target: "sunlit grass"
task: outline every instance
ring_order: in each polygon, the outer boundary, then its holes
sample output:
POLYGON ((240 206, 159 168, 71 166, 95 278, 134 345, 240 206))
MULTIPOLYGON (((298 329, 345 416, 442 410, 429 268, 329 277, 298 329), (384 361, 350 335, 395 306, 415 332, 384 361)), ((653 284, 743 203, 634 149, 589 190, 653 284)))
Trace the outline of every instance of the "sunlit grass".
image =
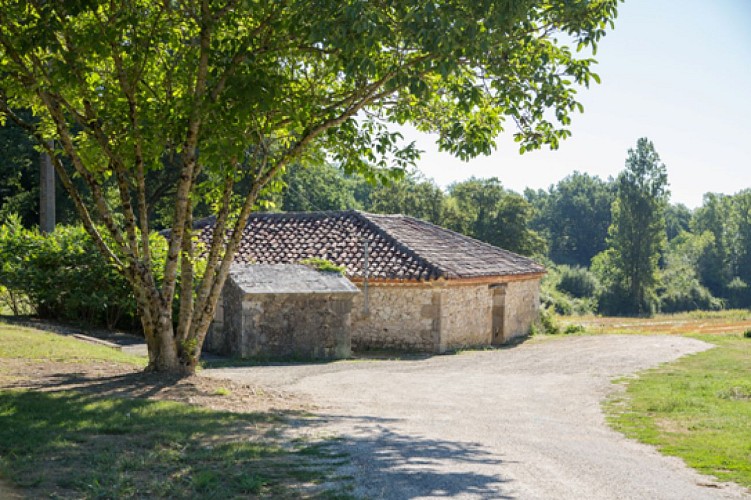
POLYGON ((608 333, 627 334, 673 334, 677 335, 698 334, 739 334, 751 328, 751 310, 726 310, 724 311, 698 311, 675 314, 659 314, 649 318, 623 317, 578 316, 569 316, 557 317, 563 328, 570 325, 581 325, 587 333, 594 334, 608 333))
POLYGON ((642 373, 636 378, 622 381, 626 386, 625 392, 613 397, 605 406, 611 425, 628 436, 658 447, 663 453, 680 457, 689 465, 703 473, 751 487, 751 340, 737 335, 696 335, 699 339, 716 344, 716 348, 681 358, 676 361, 642 373))
POLYGON ((146 366, 146 358, 126 354, 116 349, 81 341, 75 338, 37 330, 0 323, 0 358, 13 359, 21 359, 33 361, 50 361, 70 363, 112 362, 140 366, 146 366))

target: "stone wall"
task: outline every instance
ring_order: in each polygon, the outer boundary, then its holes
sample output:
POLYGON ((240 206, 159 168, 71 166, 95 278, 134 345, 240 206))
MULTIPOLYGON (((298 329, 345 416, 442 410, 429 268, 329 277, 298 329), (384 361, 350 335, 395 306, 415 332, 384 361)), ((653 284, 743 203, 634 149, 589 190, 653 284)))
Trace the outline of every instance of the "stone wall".
POLYGON ((447 286, 443 290, 441 309, 441 352, 464 347, 475 346, 486 346, 491 344, 491 321, 492 293, 487 284, 473 285, 447 286))
POLYGON ((368 289, 369 315, 364 314, 364 295, 362 284, 358 284, 362 293, 342 298, 322 294, 260 295, 243 299, 242 291, 229 280, 225 286, 223 308, 218 308, 216 318, 206 342, 206 351, 246 357, 332 358, 349 356, 350 348, 357 350, 384 350, 438 352, 470 346, 486 346, 493 343, 493 311, 503 315, 502 340, 506 342, 528 334, 539 313, 539 279, 501 284, 470 284, 466 285, 439 283, 412 285, 370 283, 368 289), (494 293, 492 286, 504 286, 505 294, 494 293))
POLYGON ((246 296, 242 303, 242 333, 238 352, 243 357, 261 357, 303 359, 332 359, 349 357, 351 348, 350 340, 352 295, 340 296, 320 293, 316 294, 269 294, 246 296))
POLYGON ((509 341, 529 334, 532 324, 538 320, 539 314, 539 308, 540 278, 530 280, 511 282, 507 284, 505 299, 505 313, 504 340, 509 341))
POLYGON ((232 280, 228 280, 223 291, 222 307, 218 309, 203 348, 208 352, 246 358, 336 359, 349 357, 351 353, 351 323, 352 295, 342 295, 321 293, 299 294, 271 294, 245 295, 232 280))
POLYGON ((361 291, 354 299, 352 314, 352 346, 354 350, 389 350, 435 352, 439 349, 441 321, 441 288, 429 285, 372 284, 368 286, 368 300, 370 313, 366 316, 363 309, 365 296, 362 284, 357 284, 361 291))

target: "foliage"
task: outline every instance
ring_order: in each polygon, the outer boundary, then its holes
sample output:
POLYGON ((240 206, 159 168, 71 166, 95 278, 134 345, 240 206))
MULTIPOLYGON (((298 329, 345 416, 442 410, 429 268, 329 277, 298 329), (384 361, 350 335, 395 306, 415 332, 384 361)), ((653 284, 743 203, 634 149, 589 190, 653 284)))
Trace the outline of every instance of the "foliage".
POLYGON ((728 299, 734 307, 751 307, 751 293, 744 291, 743 284, 751 283, 751 189, 746 189, 731 196, 706 193, 703 206, 696 210, 691 223, 692 232, 696 234, 710 232, 714 238, 712 244, 708 246, 698 261, 698 271, 701 282, 715 295, 728 299))
POLYGON ((664 312, 673 312, 688 311, 697 309, 708 310, 718 310, 723 308, 723 302, 713 296, 709 290, 700 283, 697 271, 698 260, 715 239, 709 231, 698 236, 684 231, 670 242, 668 249, 664 256, 665 268, 662 272, 661 283, 657 291, 660 302, 660 310, 664 312))
POLYGON ((300 265, 301 264, 311 267, 319 271, 324 272, 330 272, 337 273, 343 275, 346 270, 346 266, 339 266, 332 262, 326 259, 322 258, 315 257, 311 257, 300 261, 300 265))
POLYGON ((449 188, 450 198, 456 206, 458 219, 449 222, 448 227, 458 232, 469 235, 480 240, 523 255, 542 255, 545 251, 545 241, 539 234, 529 228, 529 223, 533 215, 533 207, 522 197, 516 193, 504 189, 497 178, 479 179, 473 177, 466 181, 452 184, 449 188))
POLYGON ((281 202, 276 205, 284 211, 311 211, 344 210, 361 208, 361 204, 356 200, 355 193, 358 182, 354 178, 345 176, 341 170, 324 162, 308 162, 308 164, 295 163, 286 170, 283 176, 285 184, 281 194, 281 202))
POLYGON ((538 322, 532 325, 530 333, 532 335, 542 334, 553 335, 561 334, 560 326, 555 318, 555 313, 547 307, 541 307, 538 322))
POLYGON ((586 328, 582 325, 578 324, 569 324, 564 327, 563 332, 565 334, 579 334, 584 333, 586 332, 586 328))
POLYGON ((541 291, 540 298, 541 306, 563 316, 592 314, 596 309, 596 301, 595 297, 589 297, 577 298, 564 291, 559 288, 561 277, 561 268, 564 266, 557 266, 553 264, 548 264, 547 268, 548 272, 541 282, 541 291))
POLYGON ((593 273, 584 268, 578 267, 564 266, 558 266, 559 278, 557 285, 557 289, 570 295, 577 298, 583 298, 594 297, 598 289, 598 285, 597 280, 593 273))
POLYGON ((716 348, 692 355, 643 373, 637 378, 628 380, 625 395, 613 397, 605 406, 612 426, 630 437, 658 447, 662 453, 680 457, 690 466, 702 473, 712 475, 723 481, 733 481, 751 488, 751 463, 748 459, 748 445, 751 441, 751 406, 748 399, 751 392, 748 377, 751 366, 747 342, 736 336, 701 336, 702 340, 717 344, 716 348))
POLYGON ((416 172, 409 172, 404 178, 383 184, 370 187, 369 199, 363 201, 368 211, 376 213, 399 213, 422 219, 438 225, 446 225, 446 197, 444 193, 433 181, 425 179, 422 175, 416 172))
POLYGON ((548 145, 554 148, 567 136, 572 113, 582 110, 575 91, 600 78, 592 72, 593 61, 581 49, 595 49, 616 14, 617 0, 552 3, 540 0, 489 2, 394 2, 386 4, 359 0, 219 3, 210 1, 97 3, 85 2, 24 2, 4 0, 0 4, 0 113, 25 128, 52 157, 57 174, 98 250, 125 277, 134 294, 150 350, 150 370, 193 372, 240 237, 252 210, 263 205, 265 191, 279 189, 284 170, 295 161, 326 157, 341 165, 347 174, 360 173, 371 182, 399 176, 419 153, 386 125, 411 123, 420 131, 435 132, 441 149, 464 159, 491 152, 507 117, 513 121, 521 151, 548 145), (157 282, 148 237, 154 227, 155 202, 148 197, 148 172, 164 172, 172 181, 169 249, 157 282), (218 217, 205 274, 197 278, 190 265, 198 252, 192 243, 193 221, 199 207, 209 207, 218 217), (178 287, 178 265, 182 291, 175 328, 172 311, 178 287), (13 109, 31 109, 36 121, 23 120, 13 109), (185 340, 195 340, 196 350, 184 351, 185 340), (576 54, 562 40, 576 44, 576 54))
POLYGON ((682 233, 690 230, 690 225, 692 218, 692 211, 683 204, 670 204, 666 207, 665 214, 666 232, 668 241, 671 241, 682 233))
POLYGON ((656 306, 655 288, 658 282, 658 261, 666 240, 664 212, 669 196, 666 169, 648 138, 638 139, 636 149, 629 150, 625 169, 618 177, 616 184, 616 198, 612 207, 612 223, 608 232, 608 249, 596 256, 593 268, 601 281, 604 290, 600 304, 601 310, 608 314, 652 314, 656 306))
POLYGON ((612 181, 604 181, 597 177, 583 173, 575 172, 546 191, 526 191, 525 196, 536 209, 536 214, 531 223, 534 229, 546 235, 549 245, 549 256, 555 263, 589 267, 592 257, 606 248, 606 240, 611 222, 611 206, 614 199, 614 187, 612 181))
MULTIPOLYGON (((36 229, 28 230, 23 228, 18 217, 10 217, 7 223, 0 226, 0 282, 8 291, 8 295, 15 298, 22 297, 28 300, 34 312, 43 317, 81 322, 92 325, 103 325, 111 328, 117 325, 134 328, 137 319, 136 303, 126 281, 102 256, 85 230, 80 226, 58 226, 51 235, 42 235, 36 229)), ((151 243, 154 249, 154 258, 158 261, 164 259, 165 242, 159 235, 153 235, 151 243)))

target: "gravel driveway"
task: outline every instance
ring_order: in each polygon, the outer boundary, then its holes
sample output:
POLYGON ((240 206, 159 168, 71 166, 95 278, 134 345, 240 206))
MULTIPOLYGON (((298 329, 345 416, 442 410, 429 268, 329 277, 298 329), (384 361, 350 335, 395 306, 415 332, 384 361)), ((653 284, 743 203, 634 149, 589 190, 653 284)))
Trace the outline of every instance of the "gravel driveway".
POLYGON ((698 340, 672 336, 605 336, 573 337, 527 343, 508 349, 464 353, 411 361, 350 361, 321 364, 204 370, 205 375, 272 387, 309 397, 318 405, 323 426, 309 432, 328 432, 344 437, 340 444, 352 459, 344 472, 355 477, 357 496, 372 498, 509 498, 570 499, 609 498, 665 499, 749 498, 748 492, 732 484, 720 484, 687 468, 679 459, 662 456, 652 448, 627 439, 607 427, 599 404, 615 387, 610 380, 712 347, 698 340))

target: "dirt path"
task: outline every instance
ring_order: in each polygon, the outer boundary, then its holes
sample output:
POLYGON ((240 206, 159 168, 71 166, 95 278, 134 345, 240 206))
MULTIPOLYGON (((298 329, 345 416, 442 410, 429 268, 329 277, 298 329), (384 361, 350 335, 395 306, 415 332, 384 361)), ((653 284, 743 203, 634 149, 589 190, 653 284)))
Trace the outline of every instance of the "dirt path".
POLYGON ((434 357, 419 361, 355 361, 313 365, 282 366, 205 370, 204 375, 266 386, 312 398, 320 404, 321 431, 341 435, 341 446, 352 458, 344 472, 355 476, 357 495, 372 498, 588 498, 679 499, 748 498, 748 492, 732 484, 719 484, 691 470, 678 459, 663 456, 650 447, 626 439, 606 426, 599 402, 615 389, 610 380, 711 347, 706 343, 682 337, 630 336, 576 337, 526 344, 510 349, 434 357))

